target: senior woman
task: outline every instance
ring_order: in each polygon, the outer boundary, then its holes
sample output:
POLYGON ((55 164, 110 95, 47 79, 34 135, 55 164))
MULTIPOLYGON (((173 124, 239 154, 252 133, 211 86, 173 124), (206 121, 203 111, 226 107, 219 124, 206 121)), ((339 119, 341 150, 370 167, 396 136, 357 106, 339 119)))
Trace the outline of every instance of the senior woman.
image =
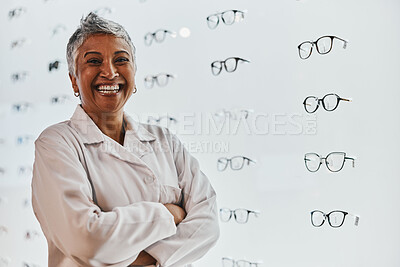
POLYGON ((34 211, 48 242, 49 266, 141 266, 146 265, 169 266, 185 266, 203 256, 217 241, 219 234, 215 193, 207 178, 200 170, 198 162, 185 149, 178 139, 165 128, 138 123, 130 118, 123 110, 128 99, 136 92, 135 77, 135 48, 128 34, 121 25, 91 13, 82 20, 79 27, 71 37, 67 46, 67 61, 74 94, 81 99, 71 119, 51 126, 44 130, 35 142, 35 158, 32 185, 32 202, 34 211))

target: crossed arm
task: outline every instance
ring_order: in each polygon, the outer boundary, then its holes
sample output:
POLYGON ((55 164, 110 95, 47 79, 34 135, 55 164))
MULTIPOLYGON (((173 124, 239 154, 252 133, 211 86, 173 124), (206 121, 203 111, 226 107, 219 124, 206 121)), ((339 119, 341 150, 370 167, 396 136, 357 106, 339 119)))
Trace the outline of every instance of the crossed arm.
MULTIPOLYGON (((186 217, 186 213, 184 209, 177 205, 173 204, 163 204, 174 217, 175 226, 176 225, 177 225, 186 217)), ((144 251, 141 251, 136 259, 130 266, 139 266, 156 264, 156 260, 149 254, 143 250, 144 251)))

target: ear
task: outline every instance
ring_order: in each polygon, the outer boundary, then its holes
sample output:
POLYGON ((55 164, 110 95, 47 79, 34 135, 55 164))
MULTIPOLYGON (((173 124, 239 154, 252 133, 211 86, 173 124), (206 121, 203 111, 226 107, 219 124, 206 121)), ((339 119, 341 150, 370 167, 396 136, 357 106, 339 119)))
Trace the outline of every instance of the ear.
POLYGON ((79 88, 77 84, 77 80, 75 76, 73 74, 69 73, 69 77, 71 81, 72 86, 75 93, 79 92, 79 88))

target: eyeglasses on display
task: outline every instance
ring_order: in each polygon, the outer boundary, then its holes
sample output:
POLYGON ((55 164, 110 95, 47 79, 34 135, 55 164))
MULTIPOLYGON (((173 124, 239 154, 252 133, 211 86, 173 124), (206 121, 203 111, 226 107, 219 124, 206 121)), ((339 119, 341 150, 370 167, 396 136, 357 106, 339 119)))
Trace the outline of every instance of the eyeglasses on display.
POLYGON ((256 218, 261 213, 258 211, 254 211, 241 208, 233 210, 232 210, 228 208, 221 208, 220 211, 220 218, 222 222, 228 222, 232 218, 232 214, 233 215, 237 223, 243 224, 248 222, 249 214, 254 214, 256 218))
POLYGON ((53 28, 52 33, 52 37, 56 35, 61 33, 62 31, 66 31, 66 29, 67 29, 65 25, 61 24, 57 25, 57 26, 53 28))
POLYGON ((355 167, 355 158, 353 157, 347 157, 345 152, 331 152, 324 158, 315 153, 309 153, 305 154, 304 159, 306 167, 310 172, 314 172, 318 171, 323 161, 325 161, 325 163, 328 169, 332 172, 339 172, 343 167, 346 159, 347 160, 351 160, 353 168, 355 167))
POLYGON ((70 96, 66 95, 57 95, 52 97, 51 96, 50 103, 53 104, 61 104, 65 103, 66 100, 70 100, 71 99, 70 96))
POLYGON ((263 263, 259 261, 257 262, 252 262, 245 260, 235 260, 231 258, 225 257, 223 257, 222 260, 222 266, 225 267, 260 267, 258 266, 262 264, 263 263))
POLYGON ((51 71, 56 70, 60 67, 61 63, 59 60, 55 60, 55 61, 49 63, 49 67, 48 68, 49 72, 53 72, 51 71))
POLYGON ((173 38, 174 38, 178 35, 176 34, 178 33, 163 29, 160 29, 152 33, 147 33, 144 38, 144 41, 147 46, 150 46, 152 43, 153 39, 158 43, 160 43, 164 41, 167 35, 169 35, 173 38))
POLYGON ((346 216, 350 216, 354 217, 354 225, 358 227, 360 217, 356 215, 351 214, 347 212, 338 210, 332 211, 327 214, 323 212, 318 210, 315 210, 311 212, 311 222, 314 227, 319 227, 323 225, 326 220, 327 219, 330 226, 334 228, 337 228, 342 226, 345 220, 346 216))
POLYGON ((144 82, 145 87, 149 89, 153 88, 155 81, 157 85, 161 87, 166 86, 171 78, 176 78, 177 76, 177 75, 162 73, 161 73, 154 76, 153 75, 149 75, 145 77, 144 82))
POLYGON ((11 77, 12 81, 15 82, 21 81, 25 80, 28 75, 28 72, 24 71, 22 72, 17 72, 12 74, 11 77))
POLYGON ((248 11, 246 10, 242 11, 238 10, 228 10, 223 12, 210 15, 206 18, 208 27, 211 29, 215 29, 219 24, 221 17, 222 22, 226 25, 232 25, 233 23, 242 21, 244 18, 244 14, 248 11))
POLYGON ((301 59, 305 59, 309 58, 312 52, 314 46, 315 46, 318 53, 323 55, 329 53, 331 50, 333 46, 334 39, 336 39, 342 42, 343 42, 343 48, 346 49, 347 47, 348 41, 345 40, 335 36, 323 36, 314 41, 306 41, 298 45, 298 49, 299 55, 301 59))
POLYGON ((237 69, 238 63, 251 63, 248 60, 237 57, 230 57, 225 60, 221 61, 215 61, 211 63, 211 68, 212 74, 216 76, 220 74, 223 68, 229 73, 233 72, 237 69))
POLYGON ((31 103, 27 102, 23 102, 19 103, 16 103, 12 105, 12 110, 18 113, 26 112, 27 110, 33 106, 31 103))
POLYGON ((331 111, 335 110, 338 106, 340 101, 345 101, 350 102, 353 100, 349 98, 342 98, 337 95, 338 94, 330 93, 332 94, 327 94, 322 98, 320 99, 314 96, 308 96, 303 102, 304 107, 307 113, 314 113, 319 107, 321 102, 322 103, 322 107, 327 111, 331 111))
POLYGON ((24 13, 26 12, 26 8, 24 7, 20 7, 13 9, 9 11, 8 16, 9 14, 9 19, 12 19, 18 17, 24 13))
POLYGON ((242 118, 247 119, 250 113, 252 113, 255 111, 252 109, 237 109, 231 110, 223 109, 214 113, 214 116, 220 119, 221 120, 229 119, 238 120, 238 119, 244 117, 242 118))
POLYGON ((152 124, 166 125, 170 125, 172 123, 177 123, 177 119, 174 118, 169 116, 161 116, 157 118, 150 116, 147 121, 147 123, 152 124))
POLYGON ((27 144, 35 139, 34 138, 34 137, 30 135, 21 135, 16 138, 16 141, 17 145, 22 145, 27 144))
POLYGON ((251 163, 256 163, 256 161, 251 159, 247 157, 241 156, 234 156, 236 157, 228 158, 224 157, 220 157, 217 162, 217 167, 218 171, 223 171, 227 168, 228 164, 232 170, 241 170, 246 162, 248 166, 251 163))
POLYGON ((96 14, 102 17, 103 17, 110 14, 114 12, 114 8, 106 7, 102 7, 104 8, 100 8, 93 11, 96 14))
POLYGON ((22 39, 18 39, 11 42, 11 49, 23 47, 22 46, 25 44, 30 42, 31 41, 26 38, 20 38, 22 39))

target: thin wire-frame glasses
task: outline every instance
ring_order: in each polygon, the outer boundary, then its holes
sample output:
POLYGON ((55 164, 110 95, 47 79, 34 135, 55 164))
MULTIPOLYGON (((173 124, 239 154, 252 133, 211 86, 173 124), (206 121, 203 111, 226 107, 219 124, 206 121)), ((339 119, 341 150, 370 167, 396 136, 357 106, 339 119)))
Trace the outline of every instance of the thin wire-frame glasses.
POLYGON ((242 11, 238 10, 228 10, 223 12, 210 15, 206 18, 208 27, 211 29, 215 29, 219 24, 220 20, 220 16, 222 21, 225 25, 232 25, 233 23, 242 21, 244 19, 244 15, 246 11, 247 10, 242 11))
POLYGON ((248 166, 251 163, 256 163, 256 161, 246 157, 242 156, 236 156, 231 158, 222 157, 218 159, 217 163, 217 167, 218 171, 224 171, 227 167, 229 164, 231 168, 233 170, 241 170, 246 162, 248 166))
POLYGON ((145 35, 144 40, 146 45, 149 46, 152 44, 153 39, 158 43, 160 43, 164 41, 166 37, 166 35, 169 35, 174 38, 177 36, 176 32, 173 32, 168 30, 162 29, 160 29, 152 33, 150 33, 150 32, 145 35))
POLYGON ((174 78, 178 77, 177 76, 172 74, 160 73, 161 74, 153 75, 149 75, 145 77, 144 82, 145 87, 149 89, 153 88, 155 82, 156 82, 158 86, 166 86, 168 83, 169 79, 174 78))
POLYGON ((340 101, 345 101, 350 102, 353 100, 349 98, 342 98, 336 94, 332 93, 331 94, 327 94, 322 98, 320 99, 314 96, 308 96, 303 102, 304 107, 307 113, 314 113, 319 107, 321 102, 322 103, 322 107, 327 111, 331 111, 335 110, 338 106, 340 101))
POLYGON ((235 260, 231 258, 225 257, 222 258, 222 263, 223 267, 258 267, 263 262, 252 262, 245 260, 235 260))
POLYGON ((345 152, 331 152, 324 158, 315 153, 307 153, 305 154, 304 159, 306 167, 310 172, 314 172, 318 171, 322 163, 322 161, 325 161, 325 163, 328 169, 332 172, 338 172, 343 168, 345 160, 351 160, 353 168, 355 167, 355 158, 353 157, 347 157, 345 152))
POLYGON ((318 210, 315 210, 311 212, 311 222, 314 227, 321 227, 327 219, 330 226, 334 228, 337 228, 342 226, 344 222, 347 215, 352 216, 353 216, 355 220, 354 223, 357 227, 358 226, 359 220, 359 216, 348 213, 348 212, 337 210, 332 211, 327 214, 323 212, 318 210))
POLYGON ((346 49, 347 47, 348 41, 345 40, 335 36, 323 36, 314 41, 306 41, 298 45, 298 49, 299 55, 301 59, 305 59, 309 58, 312 52, 314 46, 315 46, 318 53, 323 55, 329 53, 331 50, 333 46, 334 38, 343 42, 343 48, 346 49))
POLYGON ((232 218, 232 214, 235 219, 237 223, 243 224, 248 222, 249 214, 254 214, 256 218, 261 213, 258 211, 253 211, 241 208, 233 210, 232 210, 228 208, 221 208, 220 211, 220 218, 222 222, 227 222, 232 218))
POLYGON ((248 60, 237 57, 230 57, 225 60, 221 61, 215 61, 211 63, 211 68, 212 74, 216 76, 220 74, 222 70, 223 66, 224 67, 226 71, 230 73, 235 71, 237 68, 239 62, 242 63, 251 63, 248 60))

